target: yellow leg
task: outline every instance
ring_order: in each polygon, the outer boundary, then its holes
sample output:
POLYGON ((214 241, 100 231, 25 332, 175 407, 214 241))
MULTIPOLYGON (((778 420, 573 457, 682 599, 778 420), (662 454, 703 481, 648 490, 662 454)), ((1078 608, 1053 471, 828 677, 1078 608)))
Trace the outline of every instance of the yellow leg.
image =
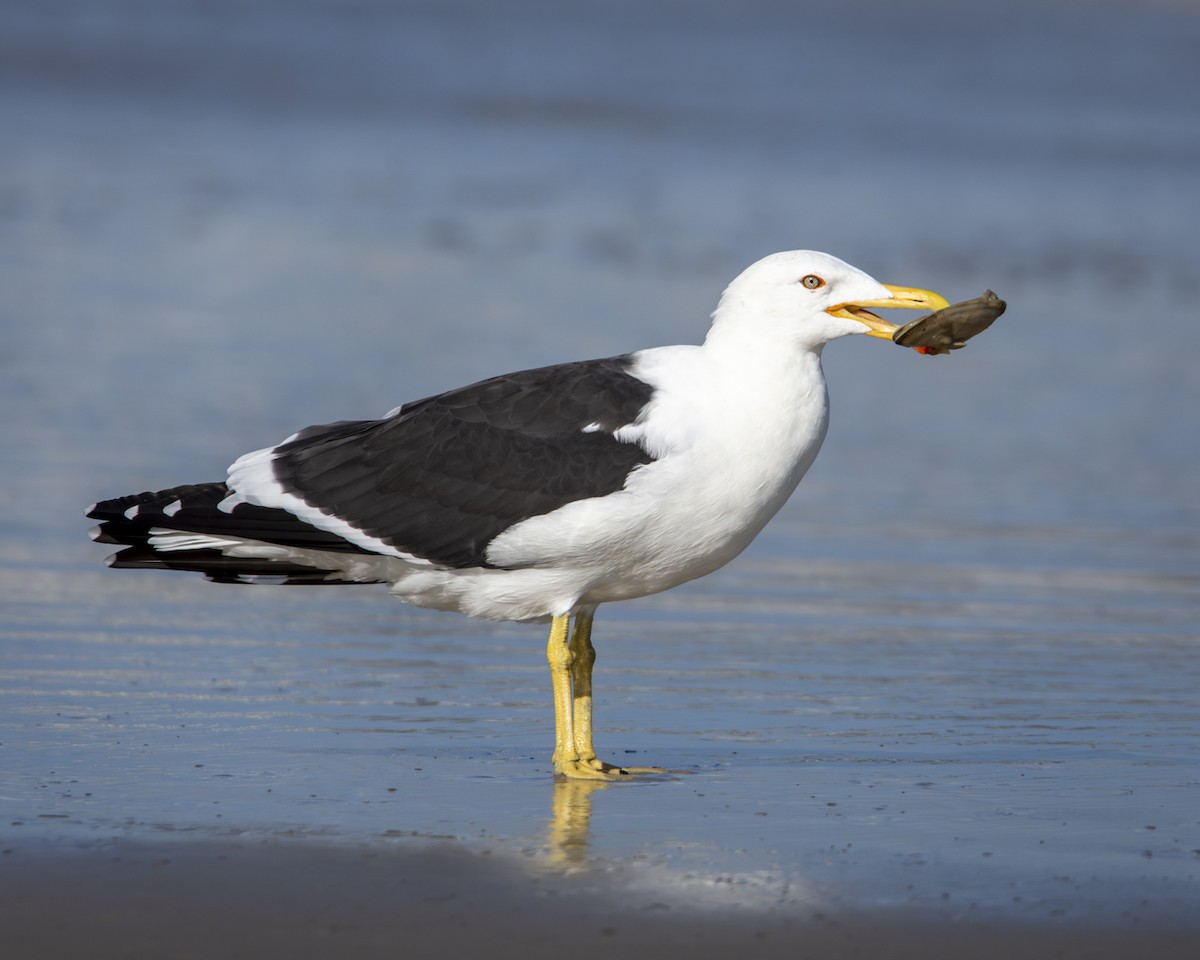
POLYGON ((575 746, 572 716, 572 684, 570 670, 572 657, 568 642, 569 616, 553 617, 547 649, 547 658, 550 668, 554 703, 555 725, 555 750, 552 758, 556 771, 564 764, 578 762, 578 753, 575 746))
POLYGON ((592 726, 593 705, 592 692, 592 672, 595 660, 595 650, 590 640, 595 610, 585 608, 576 614, 570 641, 570 649, 572 657, 571 676, 573 691, 573 738, 581 762, 600 768, 593 745, 592 726))
POLYGON ((573 687, 573 667, 574 657, 569 640, 569 616, 554 617, 547 648, 547 657, 551 673, 554 702, 555 722, 555 750, 552 759, 556 773, 574 779, 609 779, 608 774, 589 763, 581 761, 575 737, 576 724, 574 718, 573 687))
POLYGON ((585 608, 576 614, 574 629, 569 631, 569 616, 554 617, 547 648, 547 657, 551 671, 555 716, 555 748, 553 759, 555 772, 567 778, 601 780, 616 779, 632 773, 665 772, 659 768, 623 768, 600 761, 595 754, 592 733, 592 671, 596 653, 590 641, 595 608, 585 608))

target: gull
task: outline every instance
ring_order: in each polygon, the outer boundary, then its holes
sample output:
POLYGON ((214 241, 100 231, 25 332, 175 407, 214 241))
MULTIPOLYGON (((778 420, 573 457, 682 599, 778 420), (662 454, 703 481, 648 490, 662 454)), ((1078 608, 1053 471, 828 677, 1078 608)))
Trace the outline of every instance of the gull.
POLYGON ((772 254, 748 267, 723 291, 702 344, 655 347, 607 358, 564 363, 502 375, 397 407, 383 417, 306 427, 279 443, 237 458, 224 481, 187 485, 103 501, 90 507, 94 540, 123 546, 108 562, 115 568, 157 568, 201 572, 213 581, 318 584, 382 582, 407 603, 484 618, 550 622, 548 646, 555 717, 554 772, 566 778, 609 780, 648 770, 605 763, 595 755, 592 728, 593 619, 599 604, 652 595, 713 572, 739 555, 783 505, 814 461, 827 431, 829 403, 820 357, 827 342, 856 333, 888 340, 897 326, 871 312, 880 308, 942 309, 948 301, 928 290, 884 284, 829 254, 800 250, 772 254))

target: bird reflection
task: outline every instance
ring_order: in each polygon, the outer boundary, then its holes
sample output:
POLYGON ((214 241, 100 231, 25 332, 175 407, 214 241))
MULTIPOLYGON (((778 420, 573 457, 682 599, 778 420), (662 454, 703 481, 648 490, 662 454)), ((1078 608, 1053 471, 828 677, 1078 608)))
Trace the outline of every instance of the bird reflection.
POLYGON ((565 867, 580 866, 586 864, 593 792, 608 787, 608 782, 596 780, 581 780, 556 777, 553 784, 552 803, 552 815, 548 826, 547 837, 549 849, 549 860, 552 865, 565 867))
MULTIPOLYGON (((555 777, 552 789, 552 813, 547 829, 548 861, 550 865, 564 868, 584 866, 587 860, 593 793, 610 785, 611 781, 597 780, 580 780, 559 775, 555 777)), ((697 771, 677 769, 659 771, 659 775, 638 780, 641 784, 676 780, 697 771)), ((617 791, 631 787, 616 787, 617 791)))

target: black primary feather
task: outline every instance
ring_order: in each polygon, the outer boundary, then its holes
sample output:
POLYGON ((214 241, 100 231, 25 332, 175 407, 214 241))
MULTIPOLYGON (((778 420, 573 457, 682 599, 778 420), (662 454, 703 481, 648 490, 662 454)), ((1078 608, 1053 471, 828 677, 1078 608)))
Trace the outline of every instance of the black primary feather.
POLYGON ((218 582, 246 582, 248 578, 269 578, 291 583, 325 583, 330 570, 323 570, 286 560, 228 557, 213 547, 159 552, 148 542, 154 531, 167 530, 250 539, 301 549, 359 553, 363 550, 342 538, 305 523, 286 511, 240 503, 228 512, 217 507, 230 492, 224 482, 214 482, 130 495, 96 503, 86 515, 102 522, 91 532, 94 541, 124 546, 108 560, 113 568, 144 569, 169 569, 199 572, 218 582))

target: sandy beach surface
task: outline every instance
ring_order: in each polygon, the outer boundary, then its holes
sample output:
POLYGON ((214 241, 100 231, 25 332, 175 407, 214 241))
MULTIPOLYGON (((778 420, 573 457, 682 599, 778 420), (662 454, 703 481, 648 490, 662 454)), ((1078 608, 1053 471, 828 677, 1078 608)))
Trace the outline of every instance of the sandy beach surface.
POLYGON ((1196 936, 1159 928, 1107 930, 1069 925, 1029 926, 977 919, 933 920, 905 911, 868 911, 712 909, 695 900, 685 906, 632 896, 625 876, 582 876, 458 847, 391 849, 275 843, 256 846, 212 843, 159 846, 140 843, 67 856, 39 856, 14 865, 27 875, 19 894, 5 893, 5 947, 18 957, 331 957, 439 956, 552 957, 659 957, 677 950, 702 959, 744 955, 768 958, 928 957, 932 952, 991 960, 1014 957, 1121 958, 1140 955, 1183 960, 1195 956, 1196 936))
POLYGON ((1200 520, 1195 315, 1200 10, 1192 3, 845 3, 412 3, 8 2, 0 10, 0 482, 0 950, 15 958, 599 956, 1192 958, 1200 954, 1200 520), (396 404, 505 370, 701 338, 720 290, 743 266, 774 249, 825 248, 888 282, 935 288, 955 301, 995 288, 1010 311, 963 352, 933 359, 859 337, 825 351, 834 418, 824 452, 794 498, 743 557, 713 576, 663 595, 600 609, 597 627, 597 745, 608 758, 670 771, 608 786, 554 781, 550 767, 551 716, 542 626, 480 622, 403 606, 378 588, 254 589, 106 569, 82 513, 97 498, 221 477, 228 462, 308 424, 379 415, 396 404))

